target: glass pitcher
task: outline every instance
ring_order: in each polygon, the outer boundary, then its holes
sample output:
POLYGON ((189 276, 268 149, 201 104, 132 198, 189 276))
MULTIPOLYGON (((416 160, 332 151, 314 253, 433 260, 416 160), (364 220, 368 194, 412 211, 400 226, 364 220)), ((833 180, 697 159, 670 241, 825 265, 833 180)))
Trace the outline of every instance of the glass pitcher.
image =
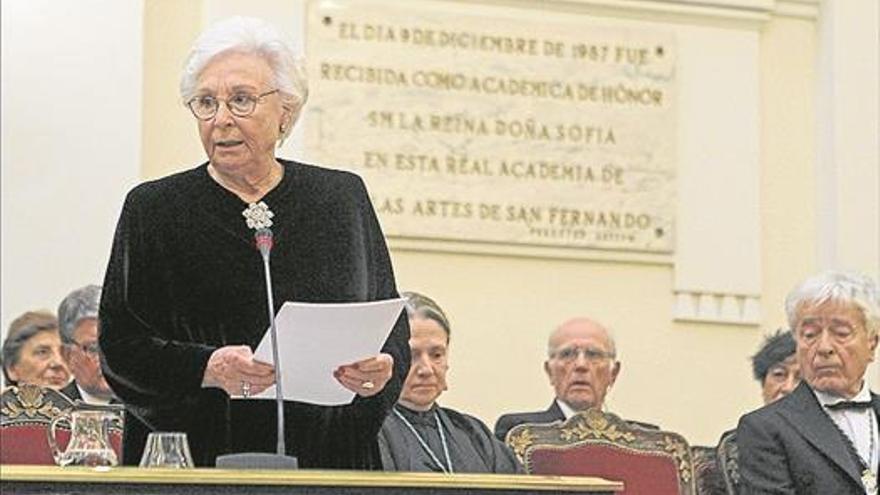
POLYGON ((111 445, 109 436, 110 428, 114 421, 119 421, 118 413, 111 409, 92 407, 87 409, 71 410, 53 419, 47 432, 49 445, 57 464, 61 466, 115 466, 119 463, 117 456, 111 445), (61 451, 56 440, 56 428, 60 421, 67 421, 70 425, 70 439, 65 450, 61 451))

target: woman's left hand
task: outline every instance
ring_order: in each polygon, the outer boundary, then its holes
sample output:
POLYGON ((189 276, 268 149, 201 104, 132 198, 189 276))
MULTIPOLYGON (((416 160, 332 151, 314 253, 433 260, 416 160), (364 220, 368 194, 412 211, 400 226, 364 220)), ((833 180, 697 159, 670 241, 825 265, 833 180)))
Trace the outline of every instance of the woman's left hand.
POLYGON ((382 391, 387 383, 391 379, 394 361, 392 355, 382 353, 377 356, 340 366, 334 372, 334 377, 346 388, 364 397, 370 397, 382 391))

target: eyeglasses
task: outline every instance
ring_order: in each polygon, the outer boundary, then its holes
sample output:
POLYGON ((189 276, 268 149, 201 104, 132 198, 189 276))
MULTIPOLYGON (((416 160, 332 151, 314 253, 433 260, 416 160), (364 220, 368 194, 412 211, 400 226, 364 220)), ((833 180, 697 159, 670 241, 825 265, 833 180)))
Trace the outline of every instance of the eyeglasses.
POLYGON ((221 101, 225 103, 229 111, 234 115, 238 117, 249 117, 255 110, 257 105, 263 98, 279 91, 278 88, 258 95, 243 92, 236 93, 225 100, 220 100, 213 96, 209 95, 205 95, 195 96, 187 102, 187 105, 195 117, 200 120, 209 120, 215 117, 221 101))
POLYGON ((79 349, 89 356, 93 358, 98 357, 100 350, 99 344, 97 341, 86 344, 82 344, 78 342, 74 341, 68 345, 70 345, 79 349))
POLYGON ((555 351, 550 356, 565 362, 572 362, 576 361, 579 355, 583 355, 586 360, 591 363, 597 363, 605 359, 610 359, 615 357, 615 353, 608 352, 593 348, 583 348, 572 346, 555 351))

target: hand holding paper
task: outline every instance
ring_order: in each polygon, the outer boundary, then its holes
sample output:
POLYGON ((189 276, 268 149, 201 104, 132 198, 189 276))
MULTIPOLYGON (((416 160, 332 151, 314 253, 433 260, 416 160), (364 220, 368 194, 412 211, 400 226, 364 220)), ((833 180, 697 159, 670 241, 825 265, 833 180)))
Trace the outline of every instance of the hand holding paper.
POLYGON ((392 355, 382 353, 377 356, 365 359, 349 365, 341 366, 334 371, 334 375, 340 383, 348 389, 364 397, 368 397, 380 393, 392 376, 394 361, 392 355))
MULTIPOLYGON (((276 317, 284 399, 323 405, 337 405, 349 403, 356 393, 366 396, 378 393, 391 376, 393 361, 392 356, 379 354, 404 305, 402 298, 361 303, 322 304, 285 302, 276 317), (363 386, 372 381, 373 387, 363 386)), ((256 360, 273 363, 268 331, 253 354, 256 360)), ((273 386, 250 398, 274 399, 275 387, 273 386)))
POLYGON ((226 346, 219 348, 212 353, 207 364, 202 383, 202 387, 217 387, 225 390, 232 395, 242 394, 245 385, 249 392, 258 393, 274 385, 274 368, 270 365, 253 359, 252 350, 247 346, 242 345, 238 346, 226 346))

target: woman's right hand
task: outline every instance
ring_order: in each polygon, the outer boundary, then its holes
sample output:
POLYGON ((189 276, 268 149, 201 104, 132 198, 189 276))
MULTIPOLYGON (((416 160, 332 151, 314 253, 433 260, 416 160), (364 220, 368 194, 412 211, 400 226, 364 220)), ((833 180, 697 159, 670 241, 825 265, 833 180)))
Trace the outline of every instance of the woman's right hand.
POLYGON ((216 387, 221 388, 231 395, 248 397, 262 392, 274 384, 274 367, 267 363, 255 360, 249 345, 220 347, 211 354, 203 378, 202 387, 216 387))

